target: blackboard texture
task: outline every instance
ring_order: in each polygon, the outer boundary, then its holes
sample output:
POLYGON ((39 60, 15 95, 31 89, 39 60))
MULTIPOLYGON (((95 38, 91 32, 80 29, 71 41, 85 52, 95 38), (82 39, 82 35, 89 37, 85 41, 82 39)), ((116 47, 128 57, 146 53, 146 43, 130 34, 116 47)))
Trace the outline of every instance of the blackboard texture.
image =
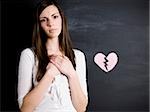
MULTIPOLYGON (((149 112, 149 44, 149 0, 59 0, 62 7, 67 18, 70 32, 73 41, 74 47, 83 51, 86 57, 87 63, 87 75, 89 102, 87 109, 87 112, 143 112, 149 112), (116 66, 112 70, 108 72, 104 72, 101 68, 96 65, 94 61, 94 56, 98 53, 102 53, 107 55, 111 52, 115 52, 119 58, 116 66)), ((32 4, 33 0, 22 0, 24 1, 16 0, 6 0, 2 2, 3 7, 3 12, 2 25, 4 26, 3 30, 2 47, 2 68, 2 103, 3 101, 2 110, 5 111, 14 111, 18 109, 17 104, 17 94, 16 90, 17 80, 17 67, 20 54, 22 49, 31 45, 32 25, 32 8, 32 4)))
POLYGON ((148 33, 148 15, 148 0, 85 0, 65 0, 62 4, 65 10, 69 22, 69 26, 71 33, 72 38, 75 46, 80 49, 85 53, 87 60, 88 75, 89 95, 89 105, 88 110, 91 111, 128 111, 148 111, 149 101, 149 81, 148 66, 149 62, 148 58, 149 54, 148 45, 149 40, 148 33), (103 52, 106 56, 111 50, 117 53, 119 57, 119 61, 115 68, 111 71, 107 73, 103 72, 93 61, 95 54, 99 52, 103 52))

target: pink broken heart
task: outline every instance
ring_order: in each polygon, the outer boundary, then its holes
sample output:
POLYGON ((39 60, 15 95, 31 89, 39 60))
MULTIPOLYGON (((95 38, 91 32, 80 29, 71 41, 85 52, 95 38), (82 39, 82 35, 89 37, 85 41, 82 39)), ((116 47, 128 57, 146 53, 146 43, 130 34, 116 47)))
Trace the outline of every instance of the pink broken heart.
POLYGON ((102 53, 97 53, 94 58, 94 62, 103 70, 106 72, 108 72, 112 70, 116 65, 118 61, 118 57, 116 53, 112 52, 107 55, 109 56, 106 56, 102 53))

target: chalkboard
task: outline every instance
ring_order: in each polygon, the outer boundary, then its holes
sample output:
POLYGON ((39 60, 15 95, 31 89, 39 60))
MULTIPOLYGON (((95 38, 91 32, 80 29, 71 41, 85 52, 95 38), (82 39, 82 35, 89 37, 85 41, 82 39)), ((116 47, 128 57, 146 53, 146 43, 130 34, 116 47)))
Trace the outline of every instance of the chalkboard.
POLYGON ((148 43, 149 39, 148 34, 148 9, 148 0, 85 0, 87 1, 80 0, 76 0, 72 1, 68 0, 64 0, 62 4, 68 19, 69 23, 69 28, 71 32, 72 39, 75 47, 81 49, 85 53, 87 60, 89 96, 89 104, 88 111, 136 111, 148 111, 149 101, 149 82, 148 63, 149 65, 148 56, 149 51, 148 43), (94 56, 98 53, 102 53, 107 55, 112 51, 116 53, 119 59, 117 64, 112 71, 106 73, 99 67, 95 64, 94 60, 94 56))
MULTIPOLYGON (((87 112, 92 112, 115 111, 121 112, 125 111, 129 112, 138 111, 142 111, 149 112, 149 44, 149 0, 59 0, 60 3, 63 9, 68 21, 68 25, 71 37, 74 47, 83 51, 86 57, 87 65, 87 77, 88 89, 89 101, 87 109, 87 112), (94 62, 94 58, 97 53, 103 53, 106 57, 112 52, 116 54, 118 59, 117 63, 111 71, 107 72, 103 70, 94 62)), ((2 109, 4 111, 16 110, 18 109, 16 100, 17 96, 16 90, 17 80, 17 67, 20 54, 19 54, 22 49, 31 45, 32 23, 32 5, 33 0, 13 1, 7 1, 9 0, 1 2, 3 3, 3 14, 5 18, 3 23, 4 28, 4 32, 2 42, 2 59, 3 66, 2 73, 3 93, 1 94, 5 97, 2 98, 3 102, 2 109), (12 12, 15 16, 11 16, 12 12), (16 41, 13 41, 15 37, 16 41), (14 53, 10 53, 11 50, 14 53), (23 21, 28 21, 27 23, 23 21), (16 27, 16 29, 11 27, 16 27)), ((104 64, 108 64, 106 59, 104 64)))

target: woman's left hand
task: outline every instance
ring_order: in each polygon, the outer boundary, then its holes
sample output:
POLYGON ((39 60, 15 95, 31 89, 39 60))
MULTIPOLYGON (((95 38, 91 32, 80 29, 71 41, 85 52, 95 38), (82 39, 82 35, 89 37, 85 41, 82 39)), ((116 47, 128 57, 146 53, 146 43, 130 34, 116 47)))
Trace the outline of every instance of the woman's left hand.
POLYGON ((50 61, 59 69, 61 73, 67 76, 68 78, 72 76, 70 75, 74 75, 75 74, 75 70, 71 62, 68 57, 64 56, 57 55, 53 56, 55 55, 51 56, 50 61))

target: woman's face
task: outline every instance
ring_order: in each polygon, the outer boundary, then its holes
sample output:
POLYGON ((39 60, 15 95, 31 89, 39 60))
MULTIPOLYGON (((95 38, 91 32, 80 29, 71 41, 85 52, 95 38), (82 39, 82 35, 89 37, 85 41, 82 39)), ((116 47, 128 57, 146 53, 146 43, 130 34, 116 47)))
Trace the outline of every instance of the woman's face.
POLYGON ((56 6, 52 5, 50 5, 44 9, 40 15, 40 18, 39 16, 41 26, 45 32, 48 36, 49 38, 53 38, 58 37, 61 32, 62 26, 62 19, 60 14, 56 6))

